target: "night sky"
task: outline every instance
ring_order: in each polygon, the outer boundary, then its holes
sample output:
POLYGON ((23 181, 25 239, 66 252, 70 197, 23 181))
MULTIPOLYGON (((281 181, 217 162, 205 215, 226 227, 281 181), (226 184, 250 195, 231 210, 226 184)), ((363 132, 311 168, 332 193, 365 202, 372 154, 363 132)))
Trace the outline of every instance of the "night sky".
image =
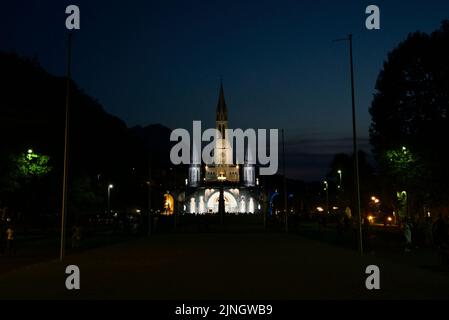
POLYGON ((348 51, 346 43, 333 43, 332 40, 353 33, 357 101, 360 143, 361 148, 369 152, 368 135, 370 117, 368 112, 376 79, 387 53, 411 32, 418 30, 429 32, 439 27, 441 21, 449 16, 449 0, 420 1, 211 1, 60 1, 4 0, 0 6, 0 50, 16 52, 23 56, 36 56, 45 69, 56 75, 64 75, 66 62, 65 7, 69 4, 79 5, 81 12, 81 30, 75 33, 73 57, 73 78, 88 94, 98 99, 106 111, 121 118, 130 126, 160 123, 172 128, 191 128, 191 120, 204 120, 204 125, 213 126, 220 76, 223 80, 231 128, 285 128, 287 137, 288 166, 289 176, 309 180, 324 177, 333 153, 351 151, 351 120, 348 51), (365 7, 371 4, 379 5, 381 12, 381 31, 369 31, 365 29, 365 7))

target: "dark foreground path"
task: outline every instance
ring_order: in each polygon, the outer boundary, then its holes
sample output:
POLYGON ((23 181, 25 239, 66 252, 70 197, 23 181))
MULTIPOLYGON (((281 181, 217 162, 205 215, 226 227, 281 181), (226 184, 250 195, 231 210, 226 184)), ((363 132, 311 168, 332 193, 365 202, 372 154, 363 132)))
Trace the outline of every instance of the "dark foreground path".
POLYGON ((67 257, 67 261, 63 264, 56 261, 43 263, 0 275, 0 299, 26 298, 37 299, 244 299, 332 299, 449 298, 449 275, 393 263, 368 256, 361 258, 355 252, 295 236, 257 233, 253 234, 186 234, 156 235, 149 239, 138 240, 85 252, 67 257), (81 270, 81 291, 69 291, 65 289, 65 267, 69 264, 77 264, 81 270), (373 292, 365 289, 365 267, 370 264, 377 264, 381 270, 381 290, 373 292))

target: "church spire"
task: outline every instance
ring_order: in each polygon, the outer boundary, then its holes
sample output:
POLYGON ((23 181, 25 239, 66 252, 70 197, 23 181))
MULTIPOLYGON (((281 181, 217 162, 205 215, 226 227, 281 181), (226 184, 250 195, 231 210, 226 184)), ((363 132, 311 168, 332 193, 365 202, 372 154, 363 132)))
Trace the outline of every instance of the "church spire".
POLYGON ((225 102, 223 86, 222 81, 220 81, 220 89, 219 96, 216 113, 216 121, 225 122, 227 122, 227 107, 225 102))

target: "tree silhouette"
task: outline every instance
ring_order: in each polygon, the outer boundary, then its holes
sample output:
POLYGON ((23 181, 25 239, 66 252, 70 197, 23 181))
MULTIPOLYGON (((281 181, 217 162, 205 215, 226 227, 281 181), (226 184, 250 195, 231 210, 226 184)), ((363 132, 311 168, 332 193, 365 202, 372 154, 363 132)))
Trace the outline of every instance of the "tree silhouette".
POLYGON ((376 91, 370 110, 372 121, 370 131, 370 140, 386 186, 397 191, 406 189, 420 205, 429 204, 437 205, 449 202, 449 169, 448 165, 449 158, 445 140, 449 135, 449 21, 443 21, 440 28, 429 35, 421 32, 412 33, 390 53, 377 79, 376 91))
MULTIPOLYGON (((20 212, 26 217, 60 213, 61 187, 63 165, 66 79, 49 74, 34 60, 23 58, 13 53, 0 52, 0 86, 2 90, 0 97, 0 206, 7 206, 11 212, 20 212), (27 153, 27 149, 40 151, 38 157, 27 153)), ((111 182, 116 186, 113 203, 116 210, 127 211, 147 207, 148 156, 152 154, 153 180, 157 180, 153 189, 155 207, 162 206, 162 196, 166 189, 158 190, 156 186, 165 187, 163 177, 155 174, 169 168, 170 129, 159 125, 131 129, 120 119, 106 112, 98 101, 85 93, 73 80, 71 84, 69 153, 69 181, 68 222, 76 213, 105 212, 107 187, 111 182)))

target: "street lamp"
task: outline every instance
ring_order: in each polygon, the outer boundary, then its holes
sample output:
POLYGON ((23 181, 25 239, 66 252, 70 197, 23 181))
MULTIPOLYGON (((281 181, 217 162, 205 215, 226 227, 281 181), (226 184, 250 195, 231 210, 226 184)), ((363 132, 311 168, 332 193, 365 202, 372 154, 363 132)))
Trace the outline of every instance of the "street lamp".
POLYGON ((108 187, 108 205, 107 203, 108 207, 108 211, 107 209, 108 214, 111 214, 110 205, 110 192, 112 188, 113 190, 114 186, 111 184, 109 184, 108 187))
POLYGON ((64 138, 64 146, 63 169, 62 190, 61 213, 61 227, 60 250, 60 261, 63 261, 65 254, 65 234, 66 220, 68 193, 67 195, 68 186, 69 154, 69 138, 70 110, 71 94, 70 96, 71 80, 71 74, 72 36, 72 32, 68 32, 67 61, 66 91, 65 108, 65 115, 64 138))
POLYGON ((36 153, 35 155, 32 149, 28 149, 27 151, 26 158, 30 161, 37 157, 36 153))
POLYGON ((285 230, 288 235, 289 230, 288 227, 288 219, 287 200, 288 202, 287 195, 287 190, 286 171, 286 165, 285 150, 285 146, 284 129, 281 129, 282 139, 282 157, 283 177, 283 185, 284 201, 285 221, 285 230))
POLYGON ((358 217, 358 224, 359 252, 362 256, 363 254, 362 222, 361 211, 360 188, 359 169, 358 153, 356 122, 355 94, 354 81, 353 53, 353 47, 352 42, 353 36, 354 35, 350 34, 345 38, 334 40, 334 42, 339 41, 347 41, 349 45, 349 58, 350 66, 351 88, 352 115, 353 146, 354 162, 355 179, 354 180, 355 190, 356 210, 358 217))
POLYGON ((325 180, 324 183, 325 187, 324 189, 326 192, 326 209, 328 215, 329 213, 329 189, 327 180, 325 180))
POLYGON ((341 189, 342 185, 342 170, 338 170, 339 180, 338 190, 339 189, 341 189))

